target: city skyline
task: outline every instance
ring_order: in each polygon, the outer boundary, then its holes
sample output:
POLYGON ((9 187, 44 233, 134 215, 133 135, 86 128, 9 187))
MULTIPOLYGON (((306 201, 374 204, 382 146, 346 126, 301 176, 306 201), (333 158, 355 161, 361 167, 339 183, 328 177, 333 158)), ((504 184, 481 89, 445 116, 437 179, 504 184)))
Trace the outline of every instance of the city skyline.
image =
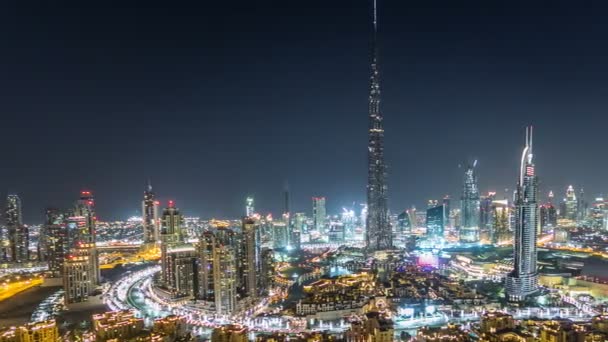
MULTIPOLYGON (((233 217, 241 214, 243 197, 253 194, 261 212, 281 213, 283 182, 289 180, 292 211, 310 211, 311 196, 326 196, 329 213, 351 202, 365 203, 365 118, 369 49, 369 2, 328 5, 314 1, 302 8, 279 6, 250 16, 251 7, 238 10, 217 3, 208 24, 206 11, 195 5, 172 9, 171 23, 178 23, 168 33, 180 33, 181 39, 154 38, 161 28, 155 26, 162 11, 148 7, 139 15, 130 10, 122 18, 103 6, 96 15, 78 6, 57 14, 63 21, 38 21, 37 10, 2 22, 12 34, 1 60, 10 67, 2 84, 5 91, 0 110, 13 115, 5 122, 2 143, 9 147, 0 176, 0 194, 15 193, 22 198, 25 223, 42 223, 46 206, 65 207, 75 192, 89 188, 97 193, 99 218, 109 220, 127 217, 140 210, 141 191, 150 177, 161 200, 175 199, 188 214, 210 217, 233 217), (43 32, 74 45, 73 51, 43 41, 43 32), (227 64, 212 73, 205 65, 222 60, 227 64), (278 34, 271 18, 277 17, 285 32, 278 34), (72 33, 82 25, 91 38, 72 33), (89 154, 72 156, 73 144, 89 154), (158 56, 171 47, 184 53, 158 56), (116 26, 100 25, 110 16, 116 26), (277 56, 269 55, 266 48, 272 45, 277 56), (218 55, 209 57, 208 50, 215 47, 218 55), (226 57, 246 54, 252 59, 226 57), (335 16, 346 9, 351 16, 335 16), (176 134, 165 134, 166 124, 176 134), (67 63, 77 57, 83 63, 67 63), (196 18, 184 14, 191 9, 196 18), (133 45, 138 53, 124 48, 133 45), (267 70, 273 70, 269 84, 267 70), (158 163, 168 156, 170 163, 158 163), (221 45, 224 40, 238 43, 221 45)), ((421 209, 428 198, 459 197, 462 167, 467 160, 478 159, 480 193, 515 188, 512 165, 517 164, 518 154, 509 147, 518 143, 518 132, 529 123, 539 128, 537 165, 545 171, 540 186, 541 199, 552 189, 559 199, 567 184, 585 188, 589 200, 608 189, 600 147, 596 142, 605 126, 602 83, 608 76, 599 59, 603 54, 605 25, 600 16, 606 9, 525 6, 521 8, 471 2, 450 11, 381 1, 379 11, 384 20, 379 33, 381 51, 388 173, 389 207, 394 214, 414 204, 421 209), (564 29, 561 19, 570 14, 578 24, 564 29), (531 31, 545 33, 555 41, 526 33, 531 31), (546 14, 539 22, 535 15, 543 9, 546 14), (506 24, 514 18, 519 18, 514 28, 506 24), (482 9, 495 15, 477 16, 482 9), (577 120, 561 120, 566 114, 577 120), (439 43, 432 48, 425 40, 439 43)))
POLYGON ((392 341, 533 342, 608 341, 608 198, 601 195, 607 184, 601 139, 606 124, 601 68, 585 63, 608 53, 608 48, 594 49, 608 31, 601 8, 488 4, 477 0, 458 4, 418 4, 373 0, 327 4, 316 0, 304 3, 184 3, 169 5, 152 1, 144 6, 105 3, 76 6, 7 6, 17 11, 0 23, 23 28, 10 34, 8 54, 0 54, 0 65, 9 65, 8 82, 0 110, 12 112, 3 129, 5 168, 0 168, 0 196, 6 187, 4 222, 0 222, 0 341, 26 342, 89 341, 329 342, 392 341), (367 81, 360 79, 359 46, 367 46, 367 81), (569 113, 585 97, 596 111, 569 113), (35 210, 44 215, 44 220, 29 224, 35 210), (368 84, 364 95, 357 84, 368 84))

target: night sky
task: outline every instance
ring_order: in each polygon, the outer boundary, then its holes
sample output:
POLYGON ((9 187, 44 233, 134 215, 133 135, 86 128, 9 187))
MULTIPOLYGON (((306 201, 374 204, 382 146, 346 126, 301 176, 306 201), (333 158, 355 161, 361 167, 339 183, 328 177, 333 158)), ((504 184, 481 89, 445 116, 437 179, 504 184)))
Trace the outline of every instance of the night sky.
MULTIPOLYGON (((82 188, 95 191, 100 220, 122 219, 139 212, 145 184, 150 177, 160 200, 174 199, 185 214, 207 217, 237 217, 243 214, 245 195, 254 194, 260 212, 280 212, 283 183, 289 181, 293 210, 310 212, 310 197, 326 195, 329 213, 365 197, 370 25, 370 2, 365 0, 235 1, 79 1, 67 2, 3 1, 0 8, 0 123, 0 196, 17 192, 23 200, 25 223, 41 223, 45 206, 69 207, 82 188)), ((606 135, 608 123, 608 6, 605 1, 578 2, 542 1, 379 1, 379 33, 390 208, 394 211, 448 194, 459 198, 463 171, 458 165, 477 158, 481 191, 514 189, 525 125, 534 124, 536 161, 543 197, 550 188, 560 197, 568 184, 585 187, 589 199, 602 192, 608 193, 606 135)))

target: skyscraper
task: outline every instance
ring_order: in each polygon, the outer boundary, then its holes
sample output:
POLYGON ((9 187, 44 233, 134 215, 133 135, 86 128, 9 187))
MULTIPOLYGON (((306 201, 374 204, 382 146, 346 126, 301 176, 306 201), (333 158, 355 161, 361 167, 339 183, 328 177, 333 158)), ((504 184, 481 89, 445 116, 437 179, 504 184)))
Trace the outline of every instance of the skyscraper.
POLYGON ((444 229, 445 219, 444 215, 445 213, 443 205, 437 205, 437 206, 427 209, 426 214, 427 236, 434 239, 440 239, 444 237, 444 229))
POLYGON ((579 195, 577 199, 577 213, 576 217, 578 221, 582 221, 586 219, 587 215, 588 206, 587 202, 585 198, 584 190, 582 187, 579 192, 579 195))
POLYGON ((449 195, 445 195, 442 202, 444 211, 444 228, 446 228, 450 227, 450 222, 449 218, 451 209, 450 202, 451 202, 450 197, 449 195))
POLYGON ((325 233, 326 217, 326 201, 325 197, 312 197, 313 204, 312 202, 313 208, 313 225, 314 229, 320 233, 325 233))
POLYGON ((66 220, 65 212, 61 210, 53 208, 46 208, 46 221, 44 227, 44 247, 43 251, 46 255, 46 259, 48 263, 48 267, 53 277, 58 277, 62 275, 64 259, 69 250, 69 239, 65 220, 66 220))
POLYGON ((476 160, 473 164, 468 166, 464 176, 464 180, 463 191, 461 199, 461 218, 460 241, 472 243, 479 241, 480 221, 480 197, 475 169, 477 162, 476 160))
POLYGON ((247 217, 251 217, 253 216, 255 212, 254 203, 254 198, 250 196, 246 198, 246 211, 245 216, 247 217))
POLYGON ((22 217, 22 205, 19 196, 15 194, 9 194, 7 197, 7 202, 5 214, 6 225, 8 232, 10 251, 10 257, 13 262, 26 262, 29 258, 29 235, 28 228, 23 224, 22 217))
POLYGON ((413 225, 411 221, 410 220, 410 216, 407 210, 405 210, 400 214, 398 215, 397 220, 397 229, 400 234, 406 235, 410 235, 412 231, 412 227, 413 225))
POLYGON ((242 228, 243 239, 242 248, 243 250, 241 264, 239 268, 242 272, 244 291, 248 296, 253 298, 257 296, 258 292, 257 279, 258 273, 261 266, 260 261, 261 245, 258 238, 257 225, 254 219, 247 217, 243 219, 242 228))
POLYGON ((76 204, 75 215, 82 218, 85 224, 79 236, 80 243, 87 246, 90 265, 89 266, 91 274, 91 281, 93 285, 99 284, 100 277, 100 273, 98 257, 96 245, 96 230, 95 226, 96 224, 95 201, 91 191, 81 191, 80 198, 76 204))
POLYGON ((182 230, 183 218, 178 208, 176 208, 173 201, 169 201, 168 207, 164 209, 161 221, 160 237, 161 243, 161 282, 164 287, 171 290, 175 281, 175 275, 172 271, 172 260, 171 252, 174 247, 176 247, 183 242, 182 230))
POLYGON ((564 200, 565 205, 565 209, 564 218, 566 218, 572 220, 576 220, 577 216, 577 210, 578 204, 576 196, 575 191, 572 185, 571 184, 568 188, 567 187, 566 196, 564 200))
POLYGON ((536 234, 538 225, 537 180, 533 160, 532 127, 527 127, 525 146, 522 154, 515 203, 516 216, 514 246, 514 270, 507 276, 505 286, 508 301, 522 301, 537 292, 538 286, 536 234))
POLYGON ((155 194, 152 190, 152 186, 149 182, 145 191, 144 192, 144 198, 142 204, 142 212, 143 216, 142 219, 143 233, 144 243, 149 243, 154 244, 159 240, 158 213, 158 203, 155 199, 155 194))
POLYGON ((377 13, 376 0, 374 0, 373 9, 373 32, 371 54, 371 69, 369 103, 368 177, 367 190, 367 200, 368 214, 366 220, 366 246, 369 252, 393 248, 392 233, 388 216, 386 173, 386 166, 384 160, 384 139, 383 116, 380 110, 380 78, 378 65, 377 32, 377 13))

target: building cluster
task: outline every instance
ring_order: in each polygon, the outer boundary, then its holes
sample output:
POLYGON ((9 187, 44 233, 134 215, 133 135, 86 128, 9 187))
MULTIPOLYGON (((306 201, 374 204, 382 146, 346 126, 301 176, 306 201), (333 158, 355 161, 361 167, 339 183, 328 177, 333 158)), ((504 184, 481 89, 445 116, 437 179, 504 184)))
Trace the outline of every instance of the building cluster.
POLYGON ((0 342, 56 342, 60 341, 59 331, 55 320, 49 320, 45 321, 37 322, 16 327, 0 328, 0 342))
POLYGON ((426 272, 415 266, 409 266, 403 272, 393 273, 390 279, 390 287, 387 288, 388 296, 395 305, 404 305, 412 307, 422 307, 428 305, 434 305, 441 306, 446 309, 455 308, 465 304, 468 309, 476 308, 483 309, 491 307, 494 303, 474 289, 450 278, 439 274, 435 272, 426 272))
POLYGON ((87 301, 90 295, 96 292, 100 280, 98 252, 96 245, 96 224, 95 201, 91 191, 82 191, 74 207, 66 209, 47 208, 45 222, 41 230, 39 245, 40 254, 39 260, 48 263, 49 276, 47 280, 52 282, 61 279, 65 293, 65 303, 69 304, 87 301))
POLYGON ((237 324, 233 324, 221 326, 214 329, 211 336, 211 342, 246 342, 250 341, 263 342, 368 342, 390 342, 394 341, 394 326, 392 321, 377 312, 368 312, 356 320, 352 321, 350 327, 345 331, 341 333, 321 332, 307 332, 289 333, 285 332, 267 333, 259 333, 253 336, 247 327, 237 324))
POLYGON ((114 311, 93 315, 92 320, 92 335, 90 340, 97 341, 105 341, 120 342, 124 341, 135 342, 143 341, 166 342, 176 341, 181 339, 186 340, 189 335, 185 318, 172 315, 154 320, 151 329, 146 329, 144 323, 144 319, 136 317, 134 312, 130 310, 124 310, 122 311, 114 311))
POLYGON ((383 292, 377 285, 375 277, 372 273, 364 272, 342 276, 335 278, 323 278, 304 286, 303 289, 306 297, 296 303, 296 314, 300 316, 316 317, 322 319, 334 319, 343 317, 353 313, 363 313, 365 306, 376 296, 384 296, 383 292))
POLYGON ((599 342, 608 340, 608 317, 602 315, 594 317, 591 322, 583 323, 576 323, 566 320, 562 321, 550 320, 531 320, 517 321, 511 315, 500 312, 487 312, 481 318, 480 323, 469 330, 454 324, 450 324, 445 327, 424 327, 418 330, 415 340, 419 342, 446 342, 450 341, 463 342, 469 341, 488 342, 599 342))
POLYGON ((179 210, 171 200, 168 207, 163 210, 160 220, 161 273, 157 283, 157 292, 171 300, 195 299, 198 305, 215 314, 230 315, 255 303, 258 298, 267 295, 273 284, 274 273, 274 258, 272 249, 262 247, 260 223, 253 217, 244 217, 240 229, 233 229, 226 222, 217 221, 201 234, 196 244, 188 242, 184 228, 184 218, 179 210))

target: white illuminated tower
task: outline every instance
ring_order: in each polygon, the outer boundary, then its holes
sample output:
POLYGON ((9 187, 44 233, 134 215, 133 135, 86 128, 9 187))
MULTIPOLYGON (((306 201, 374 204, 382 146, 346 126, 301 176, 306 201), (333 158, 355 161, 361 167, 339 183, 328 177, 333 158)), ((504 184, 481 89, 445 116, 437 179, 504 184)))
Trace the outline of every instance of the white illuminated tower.
POLYGON ((537 255, 537 228, 539 221, 539 209, 537 201, 537 178, 535 174, 535 167, 533 162, 532 127, 527 127, 526 132, 526 142, 522 155, 515 201, 516 216, 514 246, 514 269, 506 278, 506 292, 508 301, 521 302, 538 292, 537 255))
POLYGON ((369 106, 368 174, 367 193, 367 200, 368 214, 366 220, 366 247, 369 252, 392 249, 393 245, 392 238, 392 233, 388 217, 387 191, 386 176, 387 174, 384 159, 384 139, 383 116, 380 110, 380 81, 378 64, 377 41, 377 13, 376 0, 374 0, 373 7, 373 30, 369 106))
POLYGON ((250 196, 246 198, 246 211, 245 216, 248 217, 252 217, 255 213, 254 202, 254 198, 250 196))
POLYGON ((144 243, 148 243, 153 244, 159 241, 159 223, 158 212, 159 202, 155 200, 155 194, 152 190, 152 187, 149 181, 147 187, 144 193, 144 198, 142 202, 142 211, 143 215, 142 219, 143 231, 143 235, 144 243))

